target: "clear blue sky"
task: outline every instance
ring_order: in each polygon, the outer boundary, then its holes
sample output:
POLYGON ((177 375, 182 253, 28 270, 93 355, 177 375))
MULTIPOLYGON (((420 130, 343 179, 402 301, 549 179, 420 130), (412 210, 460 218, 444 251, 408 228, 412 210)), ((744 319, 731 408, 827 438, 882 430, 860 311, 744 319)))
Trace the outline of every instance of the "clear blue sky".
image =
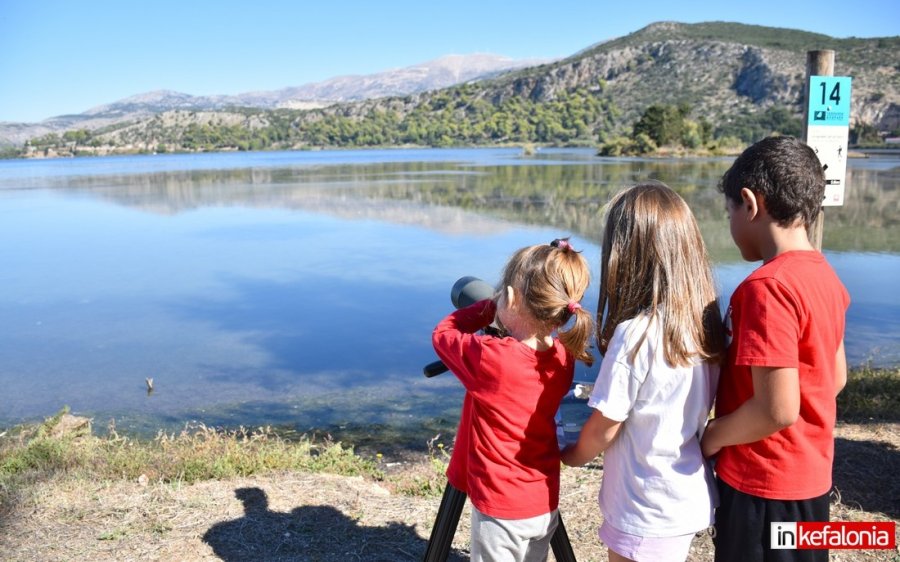
POLYGON ((163 88, 195 95, 230 94, 295 86, 348 74, 365 74, 416 64, 447 54, 492 53, 517 58, 568 56, 596 42, 631 33, 650 23, 667 20, 684 22, 727 21, 799 29, 840 37, 880 37, 900 34, 900 2, 896 0, 821 0, 688 1, 518 0, 458 0, 451 2, 368 0, 357 1, 185 0, 0 0, 0 121, 37 121, 56 115, 75 113, 133 95, 163 88))

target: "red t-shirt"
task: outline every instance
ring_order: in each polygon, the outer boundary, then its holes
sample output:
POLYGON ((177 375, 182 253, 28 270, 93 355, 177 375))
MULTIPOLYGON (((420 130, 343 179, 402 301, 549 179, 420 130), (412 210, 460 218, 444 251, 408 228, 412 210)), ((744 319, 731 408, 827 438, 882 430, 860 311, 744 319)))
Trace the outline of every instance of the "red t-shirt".
POLYGON ((558 507, 560 460, 554 417, 560 403, 573 381, 575 360, 557 340, 547 351, 537 351, 510 337, 501 338, 474 334, 492 322, 496 309, 492 301, 486 300, 456 311, 440 322, 433 332, 434 348, 441 359, 459 379, 466 389, 458 432, 447 474, 450 483, 468 494, 473 505, 484 514, 502 519, 523 519, 548 513, 558 507))
POLYGON ((717 394, 716 415, 728 415, 753 395, 751 366, 798 368, 800 392, 800 410, 798 420, 789 427, 756 442, 722 448, 716 463, 716 472, 725 482, 739 491, 759 497, 783 500, 802 500, 820 496, 830 490, 834 447, 833 432, 836 416, 836 354, 844 335, 845 315, 850 300, 847 291, 821 253, 813 251, 794 251, 784 253, 765 263, 746 278, 733 293, 725 320, 731 339, 717 394))

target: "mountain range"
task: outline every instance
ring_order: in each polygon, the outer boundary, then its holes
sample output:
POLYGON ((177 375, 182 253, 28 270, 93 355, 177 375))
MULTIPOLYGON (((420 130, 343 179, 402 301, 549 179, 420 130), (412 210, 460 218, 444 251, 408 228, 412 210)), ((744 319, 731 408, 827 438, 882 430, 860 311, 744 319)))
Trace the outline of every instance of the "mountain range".
POLYGON ((653 104, 681 104, 723 131, 777 110, 799 119, 803 112, 806 56, 810 50, 835 50, 835 75, 852 77, 851 125, 865 125, 884 132, 900 131, 900 37, 840 39, 804 31, 724 22, 688 24, 661 21, 619 38, 597 43, 561 60, 515 61, 490 55, 447 57, 418 66, 364 77, 345 77, 285 90, 229 96, 196 97, 170 92, 154 92, 96 108, 82 114, 51 119, 35 125, 0 124, 0 136, 19 144, 35 136, 36 126, 48 131, 88 129, 96 133, 91 141, 122 151, 186 150, 232 148, 300 148, 316 146, 368 146, 380 144, 454 144, 504 142, 595 142, 598 135, 623 134, 653 104), (222 135, 244 137, 239 143, 221 142, 222 135), (263 134, 263 140, 255 144, 245 139, 263 134))
POLYGON ((270 109, 309 109, 345 102, 392 96, 402 96, 446 87, 475 80, 489 78, 505 71, 542 64, 554 59, 513 59, 495 54, 477 53, 466 55, 448 55, 416 65, 365 75, 349 75, 336 77, 323 81, 272 91, 261 91, 230 95, 197 96, 169 90, 159 90, 140 94, 94 107, 78 114, 52 117, 38 123, 22 123, 0 122, 0 145, 20 144, 29 139, 49 133, 82 128, 93 130, 127 121, 132 121, 169 111, 181 110, 200 111, 215 111, 238 107, 270 109))

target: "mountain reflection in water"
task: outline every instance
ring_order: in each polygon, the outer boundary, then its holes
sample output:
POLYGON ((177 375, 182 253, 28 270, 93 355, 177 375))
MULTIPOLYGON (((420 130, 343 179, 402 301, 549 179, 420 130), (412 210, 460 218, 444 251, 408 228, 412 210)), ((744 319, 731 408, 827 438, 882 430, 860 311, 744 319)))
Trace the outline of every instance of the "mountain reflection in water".
MULTIPOLYGON (((451 375, 425 380, 420 367, 434 359, 429 343, 432 326, 450 309, 449 288, 463 274, 493 280, 514 248, 571 234, 598 274, 602 206, 617 189, 649 178, 664 181, 681 194, 693 209, 715 262, 724 300, 755 264, 743 263, 732 243, 717 182, 733 159, 600 159, 589 150, 542 150, 530 157, 515 149, 453 149, 215 154, 0 162, 0 258, 4 263, 0 334, 0 424, 47 416, 66 404, 78 411, 128 427, 179 425, 190 419, 226 425, 294 424, 299 428, 358 423, 381 424, 386 428, 454 420, 462 391, 451 375), (154 394, 144 393, 146 377, 154 378, 154 394)), ((900 300, 892 285, 900 271, 900 157, 890 155, 849 162, 845 206, 826 209, 824 249, 852 294, 846 344, 851 364, 896 365, 900 362, 900 300)), ((596 367, 578 372, 580 380, 593 379, 596 367)), ((597 294, 594 286, 584 304, 593 308, 597 294)))

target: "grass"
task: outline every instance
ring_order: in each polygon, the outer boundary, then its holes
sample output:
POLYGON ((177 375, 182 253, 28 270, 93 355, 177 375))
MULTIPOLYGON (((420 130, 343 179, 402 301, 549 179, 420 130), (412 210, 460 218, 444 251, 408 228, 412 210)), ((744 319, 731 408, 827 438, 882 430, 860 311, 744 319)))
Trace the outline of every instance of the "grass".
POLYGON ((347 476, 366 476, 377 480, 383 478, 378 461, 357 455, 351 447, 325 439, 317 441, 304 436, 291 441, 278 435, 269 427, 225 431, 213 429, 200 424, 189 426, 177 433, 159 433, 154 439, 141 441, 119 435, 113 427, 104 438, 92 435, 88 419, 73 417, 66 408, 36 426, 19 426, 0 434, 0 504, 5 495, 31 483, 61 473, 92 480, 136 480, 185 483, 245 476, 284 470, 292 470, 315 473, 324 472, 347 476))
POLYGON ((449 464, 450 454, 443 444, 439 440, 442 435, 438 434, 428 442, 428 458, 427 469, 398 480, 394 484, 394 488, 397 493, 408 496, 437 497, 442 496, 446 483, 446 471, 449 464))
POLYGON ((837 399, 838 420, 860 422, 875 421, 900 421, 900 368, 886 369, 875 369, 867 366, 849 371, 847 384, 837 399))

